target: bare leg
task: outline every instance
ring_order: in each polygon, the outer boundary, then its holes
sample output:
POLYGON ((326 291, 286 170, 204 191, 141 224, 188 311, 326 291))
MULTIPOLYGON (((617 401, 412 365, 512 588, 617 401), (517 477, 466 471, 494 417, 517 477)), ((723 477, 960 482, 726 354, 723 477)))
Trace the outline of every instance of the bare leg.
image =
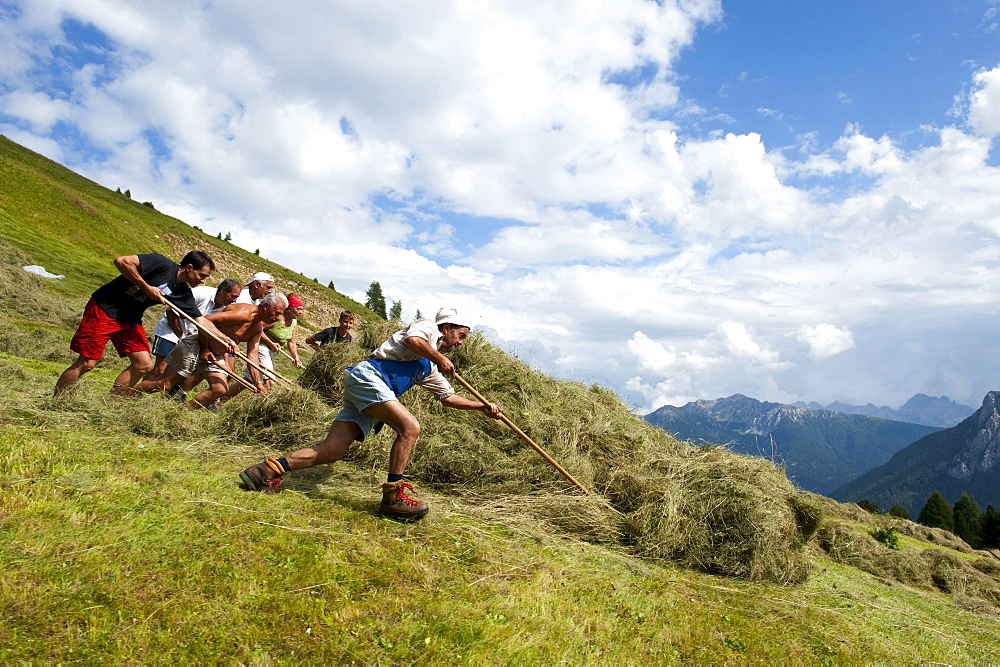
POLYGON ((324 441, 318 445, 301 449, 289 454, 285 457, 290 469, 295 470, 313 467, 317 465, 335 462, 344 456, 361 431, 355 422, 334 421, 330 428, 324 441))
POLYGON ((133 387, 152 369, 153 365, 151 354, 147 351, 128 352, 126 356, 130 359, 130 365, 123 370, 116 380, 111 390, 112 395, 125 396, 132 396, 136 393, 133 387))
POLYGON ((187 379, 179 375, 175 369, 168 367, 164 374, 153 379, 145 379, 136 386, 133 391, 137 393, 151 393, 157 391, 166 392, 177 384, 187 379))
POLYGON ((56 384, 53 395, 57 395, 73 384, 78 381, 80 377, 94 368, 99 361, 96 359, 90 359, 79 354, 77 360, 62 373, 56 384))
POLYGON ((155 355, 153 367, 143 378, 143 380, 151 380, 162 379, 168 368, 166 361, 166 357, 163 355, 155 355))
POLYGON ((229 390, 227 379, 224 375, 209 373, 206 377, 209 387, 198 394, 186 404, 188 408, 193 410, 209 406, 222 396, 226 395, 228 388, 229 390))
POLYGON ((400 401, 388 401, 368 407, 364 412, 380 420, 392 428, 397 434, 390 451, 388 474, 403 474, 420 432, 420 423, 400 401))

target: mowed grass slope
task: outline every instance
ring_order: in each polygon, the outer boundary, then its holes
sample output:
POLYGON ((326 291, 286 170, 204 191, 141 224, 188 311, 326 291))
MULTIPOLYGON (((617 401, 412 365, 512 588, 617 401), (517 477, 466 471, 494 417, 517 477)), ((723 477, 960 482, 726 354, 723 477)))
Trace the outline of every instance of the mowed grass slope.
MULTIPOLYGON (((123 363, 112 356, 58 400, 49 394, 71 354, 64 348, 88 293, 111 275, 110 257, 137 249, 98 249, 100 215, 74 217, 81 267, 92 261, 94 284, 47 281, 19 271, 34 246, 53 249, 57 226, 7 235, 0 275, 0 308, 7 319, 0 341, 0 658, 4 662, 89 662, 392 663, 613 664, 815 662, 995 662, 1000 654, 996 633, 1000 562, 945 535, 900 522, 902 550, 890 551, 867 532, 889 520, 795 492, 773 466, 709 448, 692 450, 636 419, 607 390, 546 379, 476 337, 458 357, 464 375, 598 494, 595 500, 582 497, 505 427, 480 415, 442 410, 416 390, 405 398, 425 427, 410 470, 432 513, 417 525, 400 525, 374 515, 390 440, 388 432, 369 440, 344 462, 290 476, 277 497, 240 490, 235 475, 250 463, 319 441, 333 417, 343 365, 358 361, 390 325, 371 322, 352 344, 316 356, 301 378, 308 386, 234 400, 219 414, 185 412, 160 396, 113 402, 106 392, 123 363)), ((158 230, 167 225, 155 211, 117 196, 7 142, 0 169, 24 173, 19 192, 0 193, 0 213, 29 228, 33 208, 24 202, 14 215, 9 202, 49 201, 57 191, 102 211, 88 196, 139 209, 158 230)), ((182 247, 199 233, 175 220, 182 247)), ((282 281, 300 274, 266 265, 282 281)), ((278 369, 294 378, 298 374, 281 360, 278 369)), ((68 270, 31 258, 57 274, 68 270)), ((172 254, 167 244, 149 249, 172 254)))
POLYGON ((19 248, 29 263, 43 265, 50 273, 66 276, 62 279, 43 282, 46 293, 68 298, 83 304, 94 289, 117 275, 111 262, 116 256, 158 252, 178 261, 188 250, 205 250, 215 259, 217 270, 208 283, 215 285, 223 278, 233 276, 245 284, 255 271, 266 271, 275 276, 277 290, 303 295, 308 307, 303 318, 303 325, 315 329, 335 323, 338 310, 348 308, 367 320, 374 316, 371 312, 355 301, 305 276, 201 231, 112 190, 88 180, 0 135, 0 238, 19 248))
POLYGON ((4 356, 0 360, 2 414, 0 435, 0 662, 97 662, 384 663, 481 664, 614 664, 814 662, 856 663, 933 661, 969 664, 995 661, 1000 653, 996 616, 962 609, 951 595, 905 586, 817 556, 814 573, 801 585, 780 585, 714 576, 655 560, 638 559, 615 547, 594 545, 531 522, 498 522, 488 511, 421 487, 433 510, 422 523, 406 526, 374 516, 381 471, 343 463, 296 476, 278 496, 249 493, 237 487, 236 472, 271 450, 246 437, 236 440, 216 415, 183 412, 162 398, 113 402, 104 394, 114 370, 95 370, 71 397, 48 398, 59 365, 4 356))

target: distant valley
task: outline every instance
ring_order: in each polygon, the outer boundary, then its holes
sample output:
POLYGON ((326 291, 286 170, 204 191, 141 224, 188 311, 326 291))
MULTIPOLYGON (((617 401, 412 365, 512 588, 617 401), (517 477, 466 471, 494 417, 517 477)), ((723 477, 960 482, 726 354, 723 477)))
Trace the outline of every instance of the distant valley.
MULTIPOLYGON (((803 489, 826 495, 887 461, 896 453, 919 439, 941 430, 941 426, 897 421, 868 415, 766 402, 737 394, 725 398, 695 401, 681 407, 664 406, 645 416, 647 421, 689 442, 719 444, 739 453, 769 458, 785 467, 788 475, 803 489)), ((915 413, 920 405, 930 406, 930 410, 918 416, 925 421, 943 420, 941 404, 957 405, 947 399, 922 400, 919 395, 907 403, 915 413)), ((974 410, 968 407, 967 417, 974 410)))
POLYGON ((963 493, 969 493, 984 508, 990 504, 1000 508, 1000 392, 988 392, 980 409, 956 426, 927 435, 894 454, 888 462, 833 491, 830 497, 847 502, 868 499, 884 509, 898 503, 916 517, 931 492, 939 491, 950 504, 956 502, 963 493))

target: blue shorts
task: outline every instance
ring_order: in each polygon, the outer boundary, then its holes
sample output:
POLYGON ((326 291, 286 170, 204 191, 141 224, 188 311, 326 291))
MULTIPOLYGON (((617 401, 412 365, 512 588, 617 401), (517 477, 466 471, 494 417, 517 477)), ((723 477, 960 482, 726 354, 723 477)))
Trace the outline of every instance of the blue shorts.
POLYGON ((369 407, 389 401, 399 400, 388 386, 379 372, 365 360, 355 366, 349 371, 346 379, 343 398, 344 404, 335 421, 353 422, 357 424, 361 430, 360 436, 356 439, 361 442, 374 429, 381 424, 380 420, 362 412, 369 407))
POLYGON ((160 336, 156 336, 153 348, 153 355, 167 357, 176 345, 176 341, 165 338, 160 336))

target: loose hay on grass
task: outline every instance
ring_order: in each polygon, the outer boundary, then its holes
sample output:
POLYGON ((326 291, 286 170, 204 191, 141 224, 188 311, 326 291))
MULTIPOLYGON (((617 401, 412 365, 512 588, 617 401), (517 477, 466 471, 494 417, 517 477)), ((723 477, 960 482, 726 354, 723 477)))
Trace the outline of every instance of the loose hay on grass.
POLYGON ((969 560, 942 548, 907 549, 893 550, 879 543, 865 530, 853 523, 834 519, 827 519, 817 533, 819 546, 835 561, 852 566, 886 580, 926 589, 937 590, 950 594, 961 604, 967 608, 996 613, 1000 604, 1000 582, 994 572, 994 559, 990 557, 969 560))
POLYGON ((568 536, 596 544, 619 545, 623 538, 623 517, 604 498, 594 495, 570 495, 555 493, 535 493, 522 495, 503 495, 488 497, 465 498, 501 521, 524 524, 528 523, 545 532, 568 536))
POLYGON ((245 392, 225 405, 220 414, 218 429, 220 436, 242 443, 281 447, 295 446, 302 447, 315 444, 324 437, 333 418, 333 414, 314 392, 298 387, 288 387, 276 385, 269 393, 256 395, 245 392))

